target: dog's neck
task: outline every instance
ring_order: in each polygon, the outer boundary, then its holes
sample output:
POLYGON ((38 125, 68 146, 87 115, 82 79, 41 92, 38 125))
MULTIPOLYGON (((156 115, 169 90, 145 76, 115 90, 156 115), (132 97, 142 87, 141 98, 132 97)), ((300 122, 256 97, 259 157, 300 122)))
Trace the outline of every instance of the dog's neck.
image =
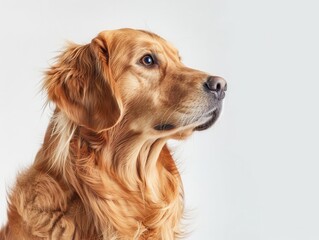
POLYGON ((56 111, 47 132, 44 146, 50 146, 42 151, 47 157, 41 159, 48 159, 48 168, 53 172, 62 173, 66 183, 71 183, 73 189, 83 202, 85 206, 89 206, 88 212, 94 212, 95 222, 99 223, 98 229, 108 226, 105 231, 119 230, 121 234, 129 236, 133 233, 139 236, 156 236, 165 239, 169 239, 178 232, 178 223, 181 217, 183 209, 182 194, 182 185, 178 171, 167 147, 165 138, 147 138, 143 133, 126 130, 119 125, 112 130, 99 133, 95 133, 82 127, 76 126, 61 112, 56 111), (163 229, 162 232, 151 233, 151 229, 163 229))
POLYGON ((162 164, 162 160, 159 157, 162 150, 166 143, 166 139, 162 138, 154 138, 146 137, 143 133, 139 133, 131 131, 126 132, 126 134, 113 134, 113 132, 121 132, 121 130, 115 128, 107 137, 109 140, 106 145, 107 145, 103 150, 103 156, 109 169, 112 169, 120 179, 121 183, 128 187, 128 191, 140 191, 145 192, 145 190, 152 192, 152 198, 155 202, 160 199, 160 193, 157 192, 161 185, 161 182, 158 175, 162 164), (111 136, 117 136, 112 138, 111 136))

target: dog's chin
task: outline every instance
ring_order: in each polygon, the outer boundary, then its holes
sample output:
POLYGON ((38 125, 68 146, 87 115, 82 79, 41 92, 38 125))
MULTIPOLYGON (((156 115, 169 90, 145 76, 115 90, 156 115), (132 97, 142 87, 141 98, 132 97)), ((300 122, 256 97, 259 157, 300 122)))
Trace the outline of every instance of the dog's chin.
POLYGON ((216 122, 219 117, 221 112, 221 108, 217 108, 217 109, 213 111, 210 119, 203 124, 200 125, 194 128, 194 131, 201 131, 205 130, 209 128, 216 122))
POLYGON ((220 115, 221 111, 221 106, 218 106, 217 108, 206 115, 207 121, 196 126, 193 122, 190 126, 176 127, 176 125, 170 124, 168 123, 155 125, 155 126, 152 128, 158 132, 165 132, 178 131, 179 135, 182 132, 186 131, 189 132, 197 131, 201 131, 205 130, 209 128, 216 122, 220 115))

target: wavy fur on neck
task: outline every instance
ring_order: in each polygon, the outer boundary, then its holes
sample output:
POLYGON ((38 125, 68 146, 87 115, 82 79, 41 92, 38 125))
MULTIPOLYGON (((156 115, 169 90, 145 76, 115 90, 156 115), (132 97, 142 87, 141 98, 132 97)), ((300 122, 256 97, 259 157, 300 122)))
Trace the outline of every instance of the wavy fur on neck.
POLYGON ((183 211, 183 191, 180 177, 174 162, 166 146, 166 139, 146 139, 143 134, 125 130, 124 126, 119 125, 110 131, 97 134, 84 128, 75 126, 61 111, 56 111, 51 121, 41 153, 45 157, 37 159, 37 165, 59 178, 62 182, 70 184, 74 197, 80 199, 86 214, 93 219, 95 229, 104 229, 101 233, 105 239, 173 239, 182 235, 179 224, 183 211))

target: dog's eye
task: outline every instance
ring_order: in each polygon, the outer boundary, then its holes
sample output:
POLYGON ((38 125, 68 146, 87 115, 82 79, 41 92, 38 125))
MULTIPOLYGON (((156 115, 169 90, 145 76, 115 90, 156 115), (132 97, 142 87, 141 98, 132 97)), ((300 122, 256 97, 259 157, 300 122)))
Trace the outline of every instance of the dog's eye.
POLYGON ((155 64, 155 62, 152 56, 148 54, 148 55, 143 56, 140 61, 140 63, 144 65, 145 66, 149 67, 155 64))

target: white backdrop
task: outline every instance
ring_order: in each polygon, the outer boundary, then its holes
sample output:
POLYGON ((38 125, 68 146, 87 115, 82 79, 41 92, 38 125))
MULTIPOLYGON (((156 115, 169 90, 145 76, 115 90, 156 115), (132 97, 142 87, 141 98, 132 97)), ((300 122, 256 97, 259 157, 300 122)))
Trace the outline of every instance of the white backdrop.
POLYGON ((268 0, 154 1, 105 1, 19 0, 0 0, 0 224, 5 222, 6 192, 13 183, 17 172, 30 164, 40 146, 50 115, 50 109, 41 110, 45 100, 39 92, 43 72, 67 39, 80 43, 87 43, 101 30, 125 27, 141 28, 155 32, 172 42, 179 50, 186 65, 226 77, 229 85, 223 114, 219 122, 210 130, 195 134, 188 141, 178 144, 175 155, 178 160, 184 182, 190 229, 194 232, 186 239, 193 240, 295 240, 306 240, 319 239, 319 148, 318 144, 319 130, 319 32, 318 1, 268 0))

